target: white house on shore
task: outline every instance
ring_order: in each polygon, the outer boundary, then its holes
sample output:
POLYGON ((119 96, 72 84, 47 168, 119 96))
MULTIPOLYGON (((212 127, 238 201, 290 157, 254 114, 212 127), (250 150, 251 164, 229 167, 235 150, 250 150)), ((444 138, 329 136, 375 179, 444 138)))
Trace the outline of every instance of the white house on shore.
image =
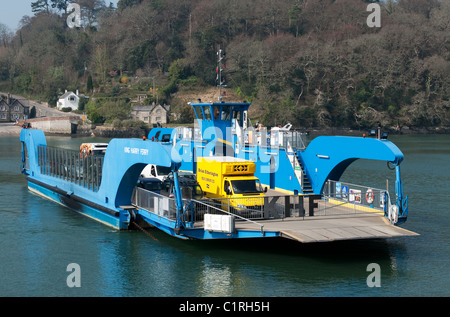
POLYGON ((71 91, 66 90, 64 94, 63 95, 59 97, 57 104, 57 109, 60 110, 63 108, 67 108, 69 107, 73 109, 71 110, 76 110, 78 109, 79 101, 80 98, 78 94, 78 89, 75 93, 71 91))

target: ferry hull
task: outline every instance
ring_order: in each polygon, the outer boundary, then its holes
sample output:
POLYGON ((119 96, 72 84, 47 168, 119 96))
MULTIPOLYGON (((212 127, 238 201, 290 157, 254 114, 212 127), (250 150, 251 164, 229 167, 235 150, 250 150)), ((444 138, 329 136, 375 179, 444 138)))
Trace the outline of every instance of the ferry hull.
POLYGON ((91 203, 83 199, 73 195, 68 195, 62 191, 30 178, 28 180, 28 189, 33 193, 57 203, 85 216, 97 221, 103 224, 118 230, 123 230, 128 229, 129 223, 129 219, 128 215, 121 214, 119 211, 107 210, 106 209, 91 203))

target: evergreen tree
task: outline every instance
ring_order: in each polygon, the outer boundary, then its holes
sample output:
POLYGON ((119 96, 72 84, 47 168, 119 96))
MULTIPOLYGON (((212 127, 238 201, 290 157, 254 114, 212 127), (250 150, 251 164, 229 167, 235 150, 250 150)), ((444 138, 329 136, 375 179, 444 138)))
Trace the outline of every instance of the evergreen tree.
POLYGON ((86 88, 89 94, 89 92, 92 92, 93 88, 93 84, 92 77, 93 76, 89 75, 87 80, 87 84, 86 88))
POLYGON ((49 0, 38 0, 36 1, 31 3, 32 12, 37 13, 44 11, 49 12, 49 0))

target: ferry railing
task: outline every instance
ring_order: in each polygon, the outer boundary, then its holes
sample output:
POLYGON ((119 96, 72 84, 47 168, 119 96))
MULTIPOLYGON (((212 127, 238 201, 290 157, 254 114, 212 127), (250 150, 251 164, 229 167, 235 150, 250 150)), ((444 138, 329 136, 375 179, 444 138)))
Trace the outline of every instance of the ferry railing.
POLYGON ((98 191, 102 179, 103 159, 103 155, 89 155, 85 157, 80 157, 80 153, 77 151, 65 149, 49 147, 40 145, 37 152, 38 156, 38 164, 41 174, 50 176, 71 182, 94 191, 98 191))
MULTIPOLYGON (((144 209, 156 215, 173 221, 177 219, 177 211, 175 199, 150 191, 138 187, 133 191, 132 204, 137 207, 144 209)), ((190 200, 183 199, 183 212, 180 216, 180 220, 184 227, 194 227, 194 224, 198 222, 203 222, 205 214, 225 214, 232 215, 238 219, 256 224, 263 230, 263 225, 256 222, 241 215, 229 212, 218 207, 210 203, 210 201, 190 200)))
POLYGON ((244 141, 246 145, 256 147, 256 146, 265 147, 270 147, 274 149, 279 148, 287 149, 289 144, 294 150, 305 150, 307 142, 306 139, 306 134, 298 131, 281 131, 275 130, 268 132, 266 127, 255 128, 253 127, 248 127, 244 132, 244 141))
POLYGON ((280 219, 291 216, 303 216, 305 212, 303 201, 303 196, 293 195, 265 195, 265 196, 230 198, 218 198, 210 200, 209 204, 233 214, 241 216, 250 219, 280 219))
POLYGON ((157 215, 171 220, 176 220, 176 212, 177 212, 175 200, 166 196, 150 191, 144 189, 139 187, 136 187, 133 193, 132 200, 132 204, 139 208, 152 212, 157 215))
MULTIPOLYGON (((221 214, 234 216, 235 220, 248 222, 258 226, 263 233, 264 227, 262 221, 269 219, 284 219, 289 217, 303 219, 307 218, 325 216, 348 215, 367 212, 374 212, 383 213, 383 208, 379 206, 366 206, 363 204, 356 203, 358 192, 352 192, 355 197, 344 197, 332 192, 325 195, 311 195, 307 196, 299 195, 277 195, 261 197, 256 199, 263 201, 263 205, 251 208, 244 208, 243 204, 249 202, 242 198, 240 207, 237 206, 235 198, 233 202, 226 199, 203 199, 199 200, 193 199, 183 199, 183 204, 182 213, 178 214, 175 199, 150 191, 137 187, 134 192, 132 198, 132 204, 137 207, 145 210, 161 218, 164 218, 177 223, 174 227, 189 229, 197 226, 201 226, 204 220, 205 214, 221 214)), ((381 197, 388 193, 383 190, 378 190, 373 199, 387 199, 381 197)))
POLYGON ((306 149, 306 135, 307 134, 296 131, 286 131, 288 132, 283 132, 283 147, 287 148, 288 144, 294 149, 297 150, 302 150, 306 149))
POLYGON ((200 222, 204 220, 204 214, 221 214, 230 215, 234 217, 235 219, 244 221, 249 222, 259 227, 262 234, 264 231, 264 225, 257 222, 251 219, 245 217, 239 214, 230 212, 214 205, 212 205, 210 201, 205 201, 191 200, 188 205, 184 209, 182 219, 183 222, 186 227, 193 227, 195 222, 200 222))
POLYGON ((357 213, 370 212, 377 212, 384 213, 389 204, 389 194, 386 190, 360 185, 330 180, 328 180, 324 186, 322 199, 319 204, 318 209, 315 213, 315 215, 331 215, 357 213))

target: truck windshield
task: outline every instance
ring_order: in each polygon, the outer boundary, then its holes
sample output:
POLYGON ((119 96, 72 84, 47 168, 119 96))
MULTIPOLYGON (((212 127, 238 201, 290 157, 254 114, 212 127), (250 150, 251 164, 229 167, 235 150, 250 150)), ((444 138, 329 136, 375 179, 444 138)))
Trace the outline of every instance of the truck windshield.
POLYGON ((260 180, 256 180, 252 179, 253 180, 235 180, 231 182, 234 194, 262 193, 263 191, 262 187, 259 181, 260 180))

